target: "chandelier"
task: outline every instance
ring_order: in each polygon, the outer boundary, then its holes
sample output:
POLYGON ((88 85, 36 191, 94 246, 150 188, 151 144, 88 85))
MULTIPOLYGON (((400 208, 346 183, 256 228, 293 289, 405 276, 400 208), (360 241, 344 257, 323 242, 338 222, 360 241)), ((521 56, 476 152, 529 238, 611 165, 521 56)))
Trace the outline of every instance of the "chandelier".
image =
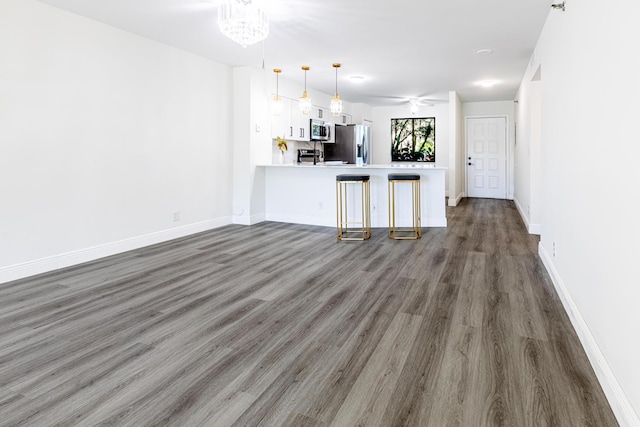
POLYGON ((265 12, 253 5, 250 0, 224 0, 218 11, 218 24, 223 34, 244 47, 254 44, 266 38, 269 32, 269 22, 268 17, 265 12))

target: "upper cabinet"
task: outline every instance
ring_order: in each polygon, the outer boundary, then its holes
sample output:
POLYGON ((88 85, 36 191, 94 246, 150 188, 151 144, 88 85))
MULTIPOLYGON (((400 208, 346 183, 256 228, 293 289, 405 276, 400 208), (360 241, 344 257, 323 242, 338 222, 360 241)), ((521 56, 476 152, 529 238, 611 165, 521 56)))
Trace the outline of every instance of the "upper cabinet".
POLYGON ((310 115, 312 119, 317 119, 329 122, 333 122, 333 117, 329 109, 316 106, 313 106, 312 110, 310 115))
POLYGON ((279 136, 292 141, 309 141, 310 116, 302 113, 299 109, 298 101, 287 98, 281 97, 282 101, 282 112, 278 115, 272 114, 271 121, 271 137, 275 138, 279 136))
POLYGON ((294 101, 292 111, 292 121, 291 125, 292 133, 291 139, 298 141, 310 141, 310 121, 311 117, 310 114, 303 114, 299 109, 299 103, 296 101, 294 101))
POLYGON ((293 99, 282 97, 282 111, 280 115, 272 115, 271 120, 271 137, 275 138, 279 136, 291 141, 310 141, 310 119, 318 119, 335 124, 352 124, 352 116, 348 114, 342 114, 336 117, 331 114, 330 109, 317 106, 313 106, 309 114, 303 114, 299 109, 299 102, 293 99))

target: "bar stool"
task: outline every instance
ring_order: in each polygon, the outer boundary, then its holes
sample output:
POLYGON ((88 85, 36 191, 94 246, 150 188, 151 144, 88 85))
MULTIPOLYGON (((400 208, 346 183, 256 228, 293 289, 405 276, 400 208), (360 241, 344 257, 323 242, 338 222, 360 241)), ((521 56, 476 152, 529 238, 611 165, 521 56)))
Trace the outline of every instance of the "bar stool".
POLYGON ((370 176, 359 174, 342 174, 336 176, 336 198, 337 228, 337 240, 365 240, 369 239, 371 235, 370 202, 370 176), (360 184, 361 196, 361 221, 349 221, 347 209, 348 206, 347 197, 348 184, 360 184), (349 228, 353 225, 358 226, 355 228, 349 228))
POLYGON ((421 228, 420 205, 420 174, 408 174, 394 173, 388 174, 389 202, 389 238, 398 240, 417 239, 421 238, 422 232, 421 228), (412 228, 400 228, 396 227, 396 203, 395 196, 396 184, 402 182, 411 183, 412 197, 412 228))

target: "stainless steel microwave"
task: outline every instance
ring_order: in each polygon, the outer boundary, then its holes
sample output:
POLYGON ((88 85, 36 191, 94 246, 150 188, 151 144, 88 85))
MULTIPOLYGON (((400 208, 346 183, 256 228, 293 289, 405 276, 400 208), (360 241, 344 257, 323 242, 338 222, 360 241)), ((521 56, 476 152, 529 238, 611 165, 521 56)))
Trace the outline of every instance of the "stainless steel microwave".
POLYGON ((329 123, 321 120, 315 119, 310 119, 310 139, 313 141, 321 141, 326 142, 333 141, 332 134, 332 125, 329 123))

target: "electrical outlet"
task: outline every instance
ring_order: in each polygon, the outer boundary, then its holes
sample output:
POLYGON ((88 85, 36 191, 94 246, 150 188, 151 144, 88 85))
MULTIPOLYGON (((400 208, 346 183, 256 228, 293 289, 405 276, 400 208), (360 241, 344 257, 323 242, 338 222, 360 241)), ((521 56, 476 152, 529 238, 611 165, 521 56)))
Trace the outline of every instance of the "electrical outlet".
POLYGON ((180 211, 174 211, 173 214, 173 222, 177 222, 180 221, 180 211))
POLYGON ((556 243, 554 240, 552 243, 552 257, 555 258, 556 258, 556 243))
POLYGON ((318 203, 318 209, 321 210, 323 209, 323 203, 324 202, 320 201, 318 203))

